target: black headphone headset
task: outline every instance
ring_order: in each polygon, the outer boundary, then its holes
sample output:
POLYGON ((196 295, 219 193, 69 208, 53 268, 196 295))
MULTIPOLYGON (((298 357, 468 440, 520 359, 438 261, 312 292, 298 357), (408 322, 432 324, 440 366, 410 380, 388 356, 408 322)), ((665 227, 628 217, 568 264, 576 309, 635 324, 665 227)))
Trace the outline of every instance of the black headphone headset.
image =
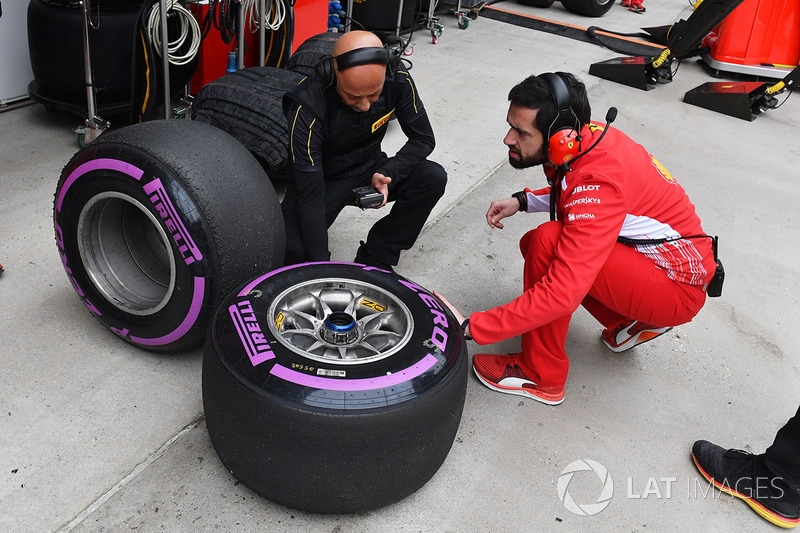
POLYGON ((556 220, 556 210, 557 196, 560 191, 560 179, 571 170, 570 165, 596 147, 606 134, 611 124, 617 118, 617 109, 613 107, 609 108, 605 118, 606 124, 598 139, 586 151, 581 151, 580 121, 571 106, 571 101, 568 88, 562 78, 554 73, 543 73, 539 77, 545 81, 553 98, 558 113, 548 128, 547 136, 548 148, 547 156, 549 161, 557 166, 557 174, 551 186, 550 203, 550 220, 556 220), (560 126, 553 132, 553 126, 558 122, 563 123, 570 119, 574 119, 574 126, 560 126))
POLYGON ((387 75, 392 75, 396 72, 402 56, 402 49, 395 47, 363 47, 354 49, 336 56, 327 56, 321 59, 315 67, 315 77, 326 87, 334 85, 336 81, 335 70, 340 71, 357 66, 369 64, 383 64, 387 66, 387 75), (336 65, 334 69, 334 58, 336 65))
MULTIPOLYGON (((558 166, 560 171, 567 173, 570 169, 570 165, 596 147, 608 130, 608 127, 603 129, 599 138, 586 151, 581 151, 580 143, 582 138, 579 132, 580 126, 580 121, 571 106, 571 101, 568 88, 562 78, 554 73, 543 73, 539 77, 543 79, 548 86, 558 112, 557 116, 550 125, 547 132, 548 146, 548 158, 550 162, 558 166), (571 118, 574 122, 574 126, 561 126, 552 132, 554 124, 565 122, 571 118)), ((610 107, 606 115, 605 120, 608 126, 616 119, 618 111, 615 107, 610 107)))
POLYGON ((555 165, 566 164, 580 153, 580 121, 571 106, 571 101, 569 91, 563 79, 555 73, 544 73, 539 76, 547 85, 553 99, 557 112, 556 116, 548 128, 547 135, 548 148, 547 153, 548 160, 555 165), (554 125, 558 123, 563 124, 554 130, 554 125), (571 122, 571 125, 562 125, 571 122))

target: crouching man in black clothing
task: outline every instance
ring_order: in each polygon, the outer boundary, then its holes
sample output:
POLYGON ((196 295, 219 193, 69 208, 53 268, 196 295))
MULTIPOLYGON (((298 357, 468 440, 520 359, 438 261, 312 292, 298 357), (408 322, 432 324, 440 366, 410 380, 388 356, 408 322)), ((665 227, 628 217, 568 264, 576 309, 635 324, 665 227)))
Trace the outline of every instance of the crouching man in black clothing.
POLYGON ((290 161, 293 174, 282 205, 287 231, 286 264, 330 260, 327 230, 346 205, 355 205, 352 188, 372 185, 384 196, 381 207, 393 201, 392 210, 371 227, 366 241, 358 250, 355 262, 387 269, 398 263, 400 252, 412 247, 432 209, 444 192, 447 176, 441 165, 426 159, 436 146, 433 131, 413 80, 395 53, 384 47, 377 35, 364 31, 353 31, 343 35, 335 45, 332 58, 326 58, 318 65, 314 76, 306 78, 284 96, 283 107, 290 133, 290 161), (382 152, 381 145, 389 120, 394 115, 408 140, 393 158, 382 152))

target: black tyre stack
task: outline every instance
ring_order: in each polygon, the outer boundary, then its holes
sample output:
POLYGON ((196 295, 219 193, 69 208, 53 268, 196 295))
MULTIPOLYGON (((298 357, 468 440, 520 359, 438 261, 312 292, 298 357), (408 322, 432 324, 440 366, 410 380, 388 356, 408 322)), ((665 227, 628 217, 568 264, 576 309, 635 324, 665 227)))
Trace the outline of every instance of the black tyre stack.
POLYGON ((286 69, 267 66, 244 69, 230 73, 204 86, 198 93, 192 106, 192 116, 194 120, 210 124, 223 130, 241 142, 257 159, 272 179, 282 180, 288 156, 288 126, 282 111, 282 97, 305 77, 313 74, 314 67, 322 57, 331 55, 338 35, 326 33, 314 36, 305 41, 291 56, 286 69))

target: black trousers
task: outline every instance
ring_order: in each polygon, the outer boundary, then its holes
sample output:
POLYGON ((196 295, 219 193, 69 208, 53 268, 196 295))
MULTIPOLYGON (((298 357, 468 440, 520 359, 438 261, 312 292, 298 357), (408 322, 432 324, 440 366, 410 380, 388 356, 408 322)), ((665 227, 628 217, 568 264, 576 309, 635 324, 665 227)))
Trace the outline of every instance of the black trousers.
MULTIPOLYGON (((446 170, 437 163, 426 160, 417 165, 402 181, 390 183, 388 201, 392 203, 390 212, 374 224, 370 230, 365 245, 370 256, 390 265, 397 265, 401 251, 409 249, 413 246, 433 208, 444 193, 447 179, 446 170)), ((288 186, 282 205, 286 230, 286 264, 306 262, 310 256, 302 239, 296 188, 293 183, 288 186)), ((351 179, 325 181, 325 215, 327 227, 331 226, 344 207, 350 205, 355 206, 352 193, 353 188, 371 184, 373 171, 361 176, 351 179)), ((384 161, 377 161, 373 168, 378 168, 384 161)), ((390 208, 387 203, 382 210, 390 208)))
POLYGON ((789 488, 794 490, 800 499, 800 407, 797 412, 777 433, 774 442, 766 451, 764 455, 764 463, 774 477, 782 478, 789 488))

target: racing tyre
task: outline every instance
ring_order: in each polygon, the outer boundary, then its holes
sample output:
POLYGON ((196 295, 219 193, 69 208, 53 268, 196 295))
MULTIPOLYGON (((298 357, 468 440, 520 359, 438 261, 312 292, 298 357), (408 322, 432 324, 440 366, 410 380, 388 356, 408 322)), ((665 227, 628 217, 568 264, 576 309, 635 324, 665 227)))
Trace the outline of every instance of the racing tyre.
POLYGON ((590 17, 600 17, 610 10, 614 4, 614 0, 561 0, 565 8, 570 11, 577 14, 590 17))
POLYGON ((252 153, 270 176, 284 170, 288 159, 288 128, 282 109, 282 98, 286 92, 297 85, 304 78, 301 74, 277 67, 264 66, 234 71, 202 87, 193 102, 191 113, 194 120, 212 125, 230 134, 252 153))
POLYGON ((303 511, 327 513, 351 513, 371 510, 397 501, 416 491, 435 474, 450 450, 460 422, 466 391, 467 363, 466 343, 456 320, 443 304, 425 289, 393 273, 363 265, 336 263, 310 263, 282 268, 252 280, 226 298, 213 321, 204 352, 202 379, 203 400, 208 432, 221 461, 243 484, 269 500, 303 511))
POLYGON ((224 294, 256 275, 282 264, 285 239, 283 221, 275 190, 259 164, 245 148, 229 135, 207 124, 184 120, 161 120, 137 124, 104 134, 74 156, 63 170, 55 195, 54 222, 57 243, 68 278, 85 305, 108 329, 130 343, 155 352, 175 352, 197 346, 205 337, 210 321, 224 294))
POLYGON ((301 74, 304 76, 312 76, 316 66, 322 58, 332 56, 334 46, 336 42, 342 34, 338 33, 328 32, 316 35, 309 38, 305 41, 294 51, 289 60, 286 67, 287 69, 301 74))
POLYGON ((528 5, 535 7, 548 8, 553 4, 554 0, 518 0, 521 4, 528 5))

